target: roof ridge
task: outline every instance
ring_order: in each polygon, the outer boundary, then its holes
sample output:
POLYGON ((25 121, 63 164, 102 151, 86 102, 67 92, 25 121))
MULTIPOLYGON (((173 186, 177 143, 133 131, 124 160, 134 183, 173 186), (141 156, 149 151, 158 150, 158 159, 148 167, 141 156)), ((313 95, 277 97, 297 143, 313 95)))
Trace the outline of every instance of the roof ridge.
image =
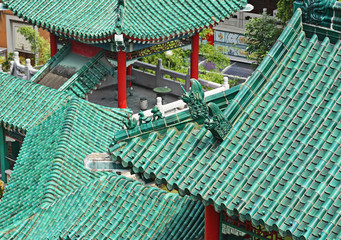
POLYGON ((65 118, 63 122, 62 130, 60 136, 58 140, 58 146, 55 151, 54 156, 52 161, 51 172, 47 180, 46 188, 42 202, 42 206, 52 203, 56 199, 52 192, 52 189, 55 189, 57 186, 58 179, 55 179, 55 171, 61 172, 62 171, 59 165, 63 165, 63 161, 66 161, 63 157, 67 148, 70 144, 67 136, 70 136, 70 129, 72 129, 73 124, 76 117, 79 106, 79 99, 75 98, 72 98, 69 105, 65 118))

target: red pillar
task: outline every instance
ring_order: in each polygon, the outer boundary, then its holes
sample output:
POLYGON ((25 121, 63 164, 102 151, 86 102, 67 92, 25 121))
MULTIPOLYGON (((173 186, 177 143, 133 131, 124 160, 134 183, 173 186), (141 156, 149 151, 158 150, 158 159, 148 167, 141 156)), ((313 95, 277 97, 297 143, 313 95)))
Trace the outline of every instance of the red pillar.
POLYGON ((219 240, 219 226, 220 218, 219 213, 215 211, 214 207, 212 205, 208 205, 210 206, 205 207, 205 240, 219 240))
POLYGON ((57 37, 52 33, 50 33, 50 49, 51 57, 53 57, 57 52, 57 37))
POLYGON ((199 37, 199 33, 194 33, 196 34, 192 36, 192 45, 191 62, 191 78, 193 78, 198 79, 199 71, 199 37))
MULTIPOLYGON (((132 65, 129 65, 127 68, 127 75, 131 76, 132 72, 132 65)), ((129 81, 129 88, 131 88, 131 81, 129 81)))
POLYGON ((127 107, 126 96, 127 98, 126 89, 127 89, 126 82, 126 52, 121 49, 118 53, 117 55, 118 73, 117 72, 118 76, 118 107, 121 108, 125 108, 127 107))

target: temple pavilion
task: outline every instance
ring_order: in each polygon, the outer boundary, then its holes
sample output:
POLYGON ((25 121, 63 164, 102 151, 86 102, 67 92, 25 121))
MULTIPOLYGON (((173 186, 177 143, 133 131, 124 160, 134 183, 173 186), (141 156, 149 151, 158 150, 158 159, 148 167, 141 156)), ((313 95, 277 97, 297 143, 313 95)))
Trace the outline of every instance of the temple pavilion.
MULTIPOLYGON (((0 107, 1 111, 0 146, 0 157, 2 180, 7 182, 5 171, 9 166, 8 157, 8 146, 19 142, 18 156, 4 195, 0 203, 0 239, 202 239, 204 232, 204 207, 201 202, 139 182, 112 172, 90 171, 84 167, 83 161, 88 154, 106 152, 116 132, 123 130, 132 112, 126 108, 126 92, 127 86, 126 75, 132 62, 141 57, 187 45, 192 45, 191 76, 197 79, 198 69, 198 50, 199 32, 204 28, 213 26, 243 8, 247 2, 243 0, 203 0, 169 2, 148 0, 144 1, 121 0, 99 1, 71 1, 9 0, 3 2, 5 8, 12 10, 14 14, 32 24, 45 29, 51 33, 51 60, 29 81, 0 73, 0 107), (112 76, 117 71, 119 108, 108 108, 91 103, 85 100, 87 94, 108 76, 112 76), (60 66, 72 66, 67 75, 59 74, 60 66)), ((224 104, 222 96, 215 96, 224 104)))
POLYGON ((35 75, 33 81, 56 89, 67 90, 80 97, 85 97, 93 89, 108 75, 113 75, 113 67, 117 71, 118 93, 118 108, 126 108, 127 74, 131 76, 131 64, 142 57, 180 47, 191 45, 192 52, 191 57, 191 77, 198 79, 199 49, 199 32, 206 28, 212 27, 228 18, 246 5, 246 0, 227 0, 219 1, 209 0, 179 1, 170 2, 149 0, 144 1, 122 0, 97 1, 93 0, 81 1, 71 1, 67 0, 54 3, 48 1, 30 0, 4 0, 4 5, 16 15, 29 23, 50 31, 51 51, 51 57, 56 55, 58 48, 58 43, 64 43, 64 49, 39 72, 35 75), (59 75, 58 66, 69 65, 73 65, 73 71, 59 75))
POLYGON ((341 25, 341 2, 332 0, 311 1, 294 2, 294 15, 272 49, 251 77, 243 85, 209 97, 205 98, 199 83, 192 78, 192 89, 183 95, 183 100, 189 105, 189 110, 152 122, 129 127, 115 133, 113 141, 109 146, 112 160, 157 183, 166 185, 169 190, 177 190, 181 196, 189 196, 194 200, 201 201, 205 206, 205 239, 341 239, 341 25))
MULTIPOLYGON (((201 86, 195 78, 191 78, 191 89, 182 95, 189 108, 182 112, 158 119, 140 119, 139 123, 130 117, 132 111, 124 108, 124 97, 121 93, 121 108, 109 108, 90 103, 74 93, 70 86, 84 86, 83 79, 93 79, 96 74, 90 70, 84 70, 83 75, 63 90, 53 88, 0 73, 1 169, 6 168, 5 133, 23 140, 18 159, 4 196, 0 203, 0 239, 203 239, 242 239, 341 239, 341 2, 334 0, 297 0, 294 5, 294 15, 270 52, 245 84, 205 97, 201 86), (107 153, 110 164, 99 159, 96 164, 102 167, 91 169, 95 163, 84 166, 84 160, 92 153, 107 153), (146 181, 139 182, 114 173, 121 168, 143 177, 146 181), (146 184, 152 182, 159 186, 166 186, 169 192, 146 184)), ((129 57, 128 50, 138 44, 154 44, 184 35, 192 40, 200 29, 223 19, 244 6, 244 1, 177 1, 170 5, 163 1, 71 1, 59 2, 10 0, 3 2, 17 15, 70 41, 53 56, 54 60, 66 50, 79 55, 84 50, 101 60, 90 66, 108 66, 109 59, 117 62, 123 92, 126 88, 124 78, 129 57), (97 21, 84 21, 92 18, 97 21)), ((46 64, 45 70, 54 65, 46 64)))

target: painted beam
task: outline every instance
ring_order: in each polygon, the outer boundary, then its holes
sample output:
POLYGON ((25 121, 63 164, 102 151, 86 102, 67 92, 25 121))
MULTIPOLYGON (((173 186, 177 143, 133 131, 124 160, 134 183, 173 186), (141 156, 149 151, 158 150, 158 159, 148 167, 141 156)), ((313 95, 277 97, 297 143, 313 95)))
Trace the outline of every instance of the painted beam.
POLYGON ((196 33, 196 34, 192 36, 192 45, 191 62, 191 78, 193 78, 198 79, 199 69, 199 33, 196 33))
POLYGON ((57 52, 57 39, 56 35, 55 35, 52 33, 50 33, 50 45, 51 59, 57 52))
POLYGON ((210 206, 205 207, 205 240, 219 240, 219 231, 220 217, 219 213, 215 211, 214 207, 212 205, 208 205, 210 206))

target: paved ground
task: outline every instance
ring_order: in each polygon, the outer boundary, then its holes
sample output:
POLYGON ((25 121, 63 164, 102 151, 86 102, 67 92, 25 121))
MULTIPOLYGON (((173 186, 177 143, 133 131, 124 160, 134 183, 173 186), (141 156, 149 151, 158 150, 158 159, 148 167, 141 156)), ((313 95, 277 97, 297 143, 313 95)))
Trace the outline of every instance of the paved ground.
MULTIPOLYGON (((88 96, 89 101, 103 106, 112 107, 118 107, 117 96, 114 91, 113 82, 111 83, 109 79, 108 81, 105 81, 101 88, 98 89, 88 96)), ((252 74, 254 70, 252 66, 249 64, 231 61, 231 65, 224 69, 222 72, 225 76, 228 76, 231 81, 230 85, 231 87, 242 83, 252 74)), ((150 89, 146 89, 145 87, 137 85, 133 85, 133 97, 128 94, 127 98, 127 102, 128 108, 132 109, 134 113, 140 112, 140 98, 147 98, 148 102, 148 109, 152 108, 156 103, 156 94, 150 89)), ((172 95, 168 95, 165 97, 166 103, 172 102, 178 100, 179 98, 172 95)))
POLYGON ((250 64, 243 63, 237 62, 232 62, 231 60, 231 65, 221 73, 231 76, 236 76, 244 78, 248 78, 253 73, 254 69, 250 64))
MULTIPOLYGON (((133 85, 133 95, 131 96, 127 93, 127 102, 128 108, 132 109, 134 113, 140 112, 140 98, 147 98, 148 102, 148 109, 152 108, 156 103, 156 94, 150 89, 137 85, 133 85)), ((117 107, 118 105, 117 99, 115 99, 115 95, 113 85, 110 85, 105 87, 97 89, 93 93, 88 96, 89 101, 103 106, 112 107, 117 107)), ((169 103, 178 100, 179 98, 172 95, 168 95, 165 97, 166 103, 169 103)))

